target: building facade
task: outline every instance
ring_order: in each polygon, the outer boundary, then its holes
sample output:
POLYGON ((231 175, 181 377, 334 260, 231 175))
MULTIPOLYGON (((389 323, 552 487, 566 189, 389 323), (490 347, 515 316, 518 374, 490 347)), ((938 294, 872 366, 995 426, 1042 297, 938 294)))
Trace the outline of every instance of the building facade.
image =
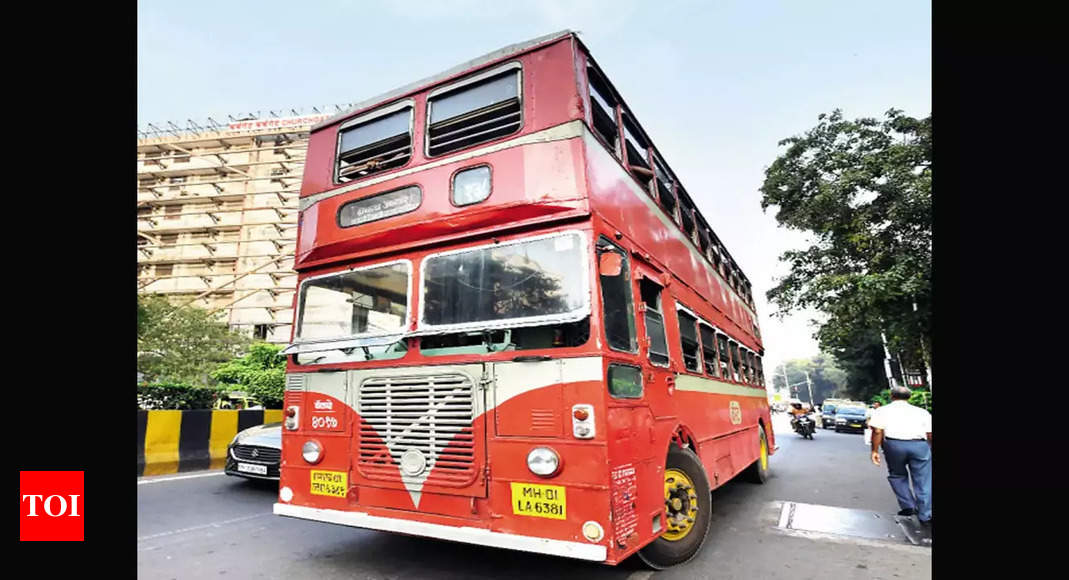
POLYGON ((138 293, 164 295, 175 304, 187 304, 212 311, 229 326, 261 340, 281 344, 290 341, 296 274, 293 270, 298 196, 310 127, 349 105, 339 105, 303 113, 291 110, 289 116, 252 114, 222 122, 188 123, 184 128, 169 122, 166 128, 150 125, 138 131, 137 158, 137 237, 138 293))

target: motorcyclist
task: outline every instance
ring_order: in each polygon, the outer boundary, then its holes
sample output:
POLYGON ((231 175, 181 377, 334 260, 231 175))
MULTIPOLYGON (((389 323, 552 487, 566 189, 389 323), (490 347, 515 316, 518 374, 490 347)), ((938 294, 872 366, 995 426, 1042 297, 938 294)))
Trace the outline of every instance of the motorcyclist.
POLYGON ((793 429, 797 430, 797 422, 799 418, 809 414, 809 410, 806 409, 801 402, 793 402, 789 411, 791 418, 791 425, 793 429))

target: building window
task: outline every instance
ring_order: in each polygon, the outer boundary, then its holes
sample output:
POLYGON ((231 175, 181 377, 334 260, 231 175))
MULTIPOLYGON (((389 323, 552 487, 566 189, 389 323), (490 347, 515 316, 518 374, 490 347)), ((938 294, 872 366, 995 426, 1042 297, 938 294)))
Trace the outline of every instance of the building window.
POLYGON ((474 82, 465 82, 459 87, 428 97, 428 156, 438 156, 481 143, 491 141, 518 131, 522 127, 521 70, 515 68, 474 82))
POLYGON ((627 253, 602 235, 597 244, 599 276, 601 286, 604 326, 608 345, 611 349, 624 352, 636 352, 637 348, 630 273, 627 253))
POLYGON ((258 340, 266 340, 268 335, 269 329, 269 325, 265 324, 255 324, 253 331, 253 337, 258 340))
POLYGON ((661 303, 661 295, 662 287, 656 284, 647 278, 643 278, 640 282, 640 292, 645 308, 645 319, 649 358, 652 363, 661 366, 668 366, 669 359, 661 303))
POLYGON ((406 105, 397 110, 392 110, 395 106, 367 114, 342 125, 339 130, 337 164, 337 181, 346 182, 380 172, 403 166, 411 159, 412 149, 411 129, 413 116, 413 109, 411 105, 406 105))
POLYGON ((697 319, 689 314, 681 310, 677 310, 677 315, 679 327, 684 365, 687 370, 694 372, 700 372, 699 359, 699 345, 697 333, 697 319))
POLYGON ((610 364, 608 370, 608 384, 610 395, 615 398, 641 398, 643 393, 642 384, 642 374, 640 368, 627 365, 615 364, 610 364))
POLYGON ((154 273, 157 278, 161 278, 171 276, 173 273, 173 264, 157 264, 155 267, 155 271, 154 273))
POLYGON ((719 376, 718 366, 717 362, 718 358, 716 350, 716 343, 714 330, 709 326, 700 322, 700 336, 702 348, 704 364, 704 370, 707 375, 716 377, 719 376))

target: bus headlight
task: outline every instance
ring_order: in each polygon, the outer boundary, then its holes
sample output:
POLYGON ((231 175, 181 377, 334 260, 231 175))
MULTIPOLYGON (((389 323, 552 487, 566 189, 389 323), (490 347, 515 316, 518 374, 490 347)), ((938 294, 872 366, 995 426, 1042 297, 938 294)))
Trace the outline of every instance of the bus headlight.
POLYGON ((592 542, 597 542, 601 540, 604 534, 602 526, 594 521, 588 521, 583 524, 582 531, 585 538, 592 542))
POLYGON ((322 458, 323 454, 321 445, 317 441, 309 440, 304 443, 302 447, 302 455, 306 462, 313 464, 317 464, 322 458))
POLYGON ((554 475, 560 470, 560 459, 558 454, 553 450, 547 447, 535 447, 529 453, 527 457, 527 464, 530 471, 536 475, 543 477, 549 477, 554 475))

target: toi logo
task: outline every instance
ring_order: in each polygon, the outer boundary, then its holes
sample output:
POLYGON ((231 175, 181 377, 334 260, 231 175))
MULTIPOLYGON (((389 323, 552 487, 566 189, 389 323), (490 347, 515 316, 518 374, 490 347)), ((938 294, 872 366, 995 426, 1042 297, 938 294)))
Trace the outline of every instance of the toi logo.
POLYGON ((84 541, 84 471, 20 471, 20 541, 84 541))

